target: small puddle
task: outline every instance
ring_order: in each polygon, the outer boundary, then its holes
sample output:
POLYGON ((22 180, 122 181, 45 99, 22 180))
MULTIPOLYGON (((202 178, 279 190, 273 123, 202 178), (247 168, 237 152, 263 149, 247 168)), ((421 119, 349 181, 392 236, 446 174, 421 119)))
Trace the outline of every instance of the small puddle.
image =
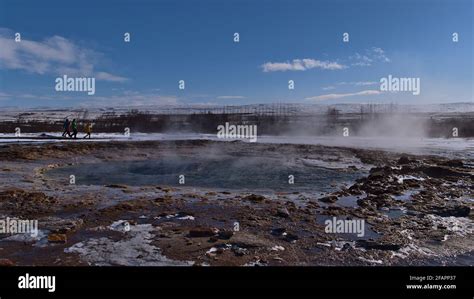
POLYGON ((391 219, 397 219, 405 215, 406 215, 406 209, 402 209, 397 207, 391 207, 387 210, 379 210, 379 212, 384 215, 385 215, 391 219))
POLYGON ((412 196, 422 190, 418 188, 416 189, 414 189, 407 191, 404 193, 400 195, 392 195, 393 199, 395 200, 402 201, 407 202, 405 201, 410 201, 412 196))
POLYGON ((334 204, 339 206, 346 207, 353 207, 353 208, 358 206, 357 201, 358 200, 360 199, 360 195, 359 197, 357 196, 351 195, 349 196, 343 196, 338 199, 334 204))

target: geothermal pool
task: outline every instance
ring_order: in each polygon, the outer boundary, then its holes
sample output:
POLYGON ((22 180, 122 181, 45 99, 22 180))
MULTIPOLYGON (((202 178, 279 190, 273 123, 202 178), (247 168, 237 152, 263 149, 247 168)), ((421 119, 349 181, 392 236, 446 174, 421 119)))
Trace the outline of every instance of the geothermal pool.
POLYGON ((314 192, 329 192, 335 189, 336 184, 352 182, 365 174, 361 171, 349 172, 339 169, 331 169, 305 164, 300 160, 295 159, 237 156, 198 157, 174 155, 158 159, 143 161, 118 161, 87 164, 79 164, 50 170, 47 174, 50 179, 69 182, 69 175, 75 175, 76 184, 85 185, 99 185, 120 184, 140 186, 145 185, 160 185, 202 187, 206 188, 256 191, 278 191, 293 192, 297 191, 314 192), (294 175, 294 184, 289 184, 289 175, 294 175), (185 184, 180 184, 180 175, 184 175, 185 184))

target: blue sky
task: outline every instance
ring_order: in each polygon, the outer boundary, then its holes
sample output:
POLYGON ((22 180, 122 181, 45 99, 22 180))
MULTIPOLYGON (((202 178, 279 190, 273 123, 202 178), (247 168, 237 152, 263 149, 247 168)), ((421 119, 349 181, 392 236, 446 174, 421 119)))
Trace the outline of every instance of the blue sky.
POLYGON ((336 103, 385 102, 416 104, 473 101, 473 4, 472 0, 355 1, 349 0, 315 1, 292 0, 280 1, 249 0, 219 1, 215 0, 185 1, 112 1, 51 1, 0 0, 0 106, 53 107, 185 104, 209 104, 226 105, 280 102, 332 104, 336 103), (92 97, 81 92, 55 92, 55 78, 63 75, 96 77, 96 93, 92 97), (409 92, 392 93, 380 92, 380 79, 390 74, 396 77, 420 77, 422 93, 416 97, 409 92), (126 32, 131 32, 131 43, 125 43, 122 36, 126 32), (343 32, 351 34, 349 43, 342 43, 343 32), (15 32, 21 33, 22 42, 14 43, 15 32), (452 42, 452 32, 459 33, 459 43, 452 42), (178 90, 178 80, 185 80, 185 90, 178 90), (295 90, 288 90, 288 80, 295 80, 295 90), (234 32, 240 33, 240 43, 233 43, 234 32))

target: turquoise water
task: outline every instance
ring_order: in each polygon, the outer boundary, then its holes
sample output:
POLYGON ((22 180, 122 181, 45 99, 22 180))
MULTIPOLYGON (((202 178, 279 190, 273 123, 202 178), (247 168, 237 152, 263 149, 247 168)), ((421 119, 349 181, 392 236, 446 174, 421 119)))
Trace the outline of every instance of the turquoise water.
POLYGON ((351 182, 363 175, 363 173, 349 173, 343 171, 303 165, 302 163, 285 161, 285 159, 238 156, 199 157, 179 156, 172 156, 157 160, 117 162, 108 162, 89 164, 81 164, 55 169, 48 172, 48 176, 53 179, 68 181, 71 174, 76 176, 76 184, 89 185, 124 184, 129 185, 164 185, 179 186, 179 176, 184 175, 185 182, 184 186, 202 187, 224 189, 272 190, 284 191, 329 192, 334 190, 335 183, 351 182), (289 175, 294 175, 294 184, 289 184, 289 175))

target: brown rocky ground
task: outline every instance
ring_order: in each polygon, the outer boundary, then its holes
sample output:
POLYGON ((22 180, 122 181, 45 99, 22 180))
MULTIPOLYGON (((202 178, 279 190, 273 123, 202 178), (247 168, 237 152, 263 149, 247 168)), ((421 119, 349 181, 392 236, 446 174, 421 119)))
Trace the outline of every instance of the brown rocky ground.
MULTIPOLYGON (((275 265, 411 265, 440 263, 457 264, 455 256, 469 254, 468 263, 473 264, 471 252, 474 247, 472 202, 474 191, 472 161, 452 160, 440 157, 404 155, 379 151, 304 145, 245 144, 238 142, 184 141, 169 142, 148 141, 144 142, 103 142, 30 145, 8 145, 0 147, 0 218, 13 217, 24 219, 37 219, 42 233, 36 238, 13 239, 8 235, 0 235, 0 264, 7 265, 275 265), (330 194, 305 194, 278 192, 272 195, 191 187, 109 185, 105 186, 74 185, 49 179, 47 170, 68 165, 106 161, 143 160, 156 158, 171 152, 195 154, 197 149, 213 150, 234 154, 243 154, 247 151, 301 157, 353 157, 370 170, 367 175, 347 186, 335 185, 336 190, 330 194), (325 233, 324 220, 333 216, 365 220, 370 233, 362 238, 325 233)), ((342 171, 357 171, 362 165, 354 165, 342 171)))

